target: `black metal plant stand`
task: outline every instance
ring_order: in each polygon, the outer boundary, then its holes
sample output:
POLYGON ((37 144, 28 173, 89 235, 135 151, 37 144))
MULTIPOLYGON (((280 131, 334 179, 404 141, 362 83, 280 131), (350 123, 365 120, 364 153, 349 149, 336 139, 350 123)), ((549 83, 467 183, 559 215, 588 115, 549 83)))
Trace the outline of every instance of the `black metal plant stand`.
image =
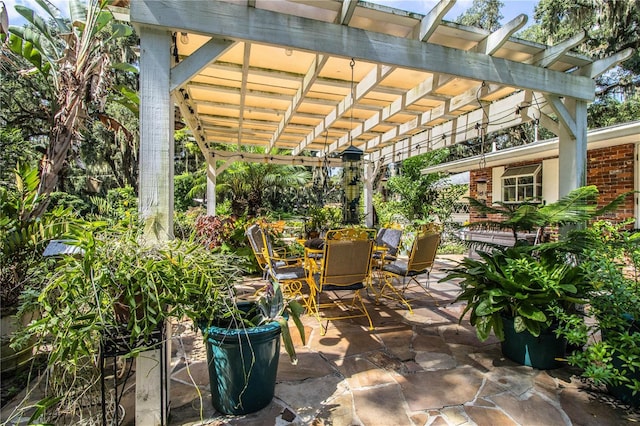
MULTIPOLYGON (((109 403, 106 399, 106 358, 113 358, 113 384, 115 395, 115 406, 113 418, 111 424, 117 426, 119 425, 119 413, 118 409, 128 381, 131 375, 130 372, 127 372, 122 383, 118 384, 118 368, 116 358, 130 354, 135 350, 151 350, 160 349, 160 384, 166 383, 167 375, 165 365, 165 352, 162 347, 166 337, 164 324, 161 324, 158 329, 151 334, 147 340, 140 339, 136 342, 131 342, 131 336, 125 326, 110 329, 106 331, 101 340, 100 363, 101 391, 102 425, 107 426, 107 404, 109 403)), ((165 426, 165 393, 162 388, 160 391, 161 419, 161 425, 165 426)))

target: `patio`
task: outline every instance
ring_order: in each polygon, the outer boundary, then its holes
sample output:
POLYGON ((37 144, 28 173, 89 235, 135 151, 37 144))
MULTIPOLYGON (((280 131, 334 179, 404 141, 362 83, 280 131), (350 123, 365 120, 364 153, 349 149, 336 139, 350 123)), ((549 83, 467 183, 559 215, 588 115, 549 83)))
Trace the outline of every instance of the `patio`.
MULTIPOLYGON (((217 425, 281 425, 285 424, 312 425, 617 425, 640 422, 640 413, 619 405, 607 394, 591 388, 574 376, 571 368, 543 371, 517 365, 501 356, 498 342, 493 338, 481 344, 476 337, 474 329, 467 324, 457 325, 457 319, 464 305, 452 304, 459 288, 453 283, 437 283, 446 268, 452 266, 456 256, 439 256, 431 277, 431 291, 439 306, 430 298, 413 302, 414 313, 410 314, 400 304, 388 301, 376 306, 371 297, 367 301, 376 329, 370 333, 366 329, 366 318, 331 322, 325 336, 321 336, 318 322, 311 316, 303 316, 307 332, 307 345, 297 344, 298 366, 292 365, 282 349, 274 401, 266 408, 248 416, 219 416, 211 405, 205 352, 200 335, 194 335, 188 322, 174 328, 172 345, 171 402, 170 425, 212 424, 217 425), (197 384, 202 395, 203 413, 201 421, 199 410, 201 403, 193 383, 197 384)), ((127 413, 126 424, 132 424, 134 393, 131 389, 124 404, 127 413)))

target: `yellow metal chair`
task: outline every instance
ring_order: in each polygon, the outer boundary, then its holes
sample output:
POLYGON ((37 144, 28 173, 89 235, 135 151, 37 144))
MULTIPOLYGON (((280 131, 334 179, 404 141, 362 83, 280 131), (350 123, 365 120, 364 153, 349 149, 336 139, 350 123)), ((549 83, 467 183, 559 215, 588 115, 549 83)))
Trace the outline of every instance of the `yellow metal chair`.
POLYGON ((298 257, 283 258, 276 255, 271 242, 268 231, 260 224, 256 223, 247 227, 246 234, 255 256, 263 271, 263 278, 275 280, 279 283, 283 293, 289 297, 301 297, 303 284, 306 279, 306 272, 302 265, 302 259, 298 257))
POLYGON ((275 267, 280 267, 298 264, 302 264, 302 257, 298 256, 287 257, 286 252, 278 253, 274 248, 270 238, 268 230, 264 224, 254 223, 246 228, 245 233, 252 249, 254 255, 266 279, 267 269, 270 259, 275 267))
POLYGON ((369 329, 373 330, 372 320, 364 304, 360 291, 365 288, 370 279, 372 251, 374 243, 375 229, 340 229, 328 231, 326 235, 322 259, 319 271, 309 273, 308 280, 310 290, 309 305, 311 311, 316 317, 321 325, 321 334, 325 334, 329 321, 362 317, 367 317, 369 324, 369 329), (345 292, 352 296, 350 303, 342 299, 345 292), (342 310, 339 315, 335 315, 330 312, 330 308, 342 310), (327 300, 320 301, 322 295, 326 295, 327 300), (334 297, 328 297, 327 292, 332 292, 334 297), (328 323, 324 327, 322 324, 323 318, 328 323))
POLYGON ((264 254, 264 244, 263 229, 258 223, 254 223, 246 228, 245 234, 250 244, 253 253, 259 266, 263 272, 263 277, 266 278, 268 264, 264 254))
POLYGON ((409 286, 413 284, 423 291, 429 296, 438 304, 437 300, 432 296, 428 289, 429 285, 429 275, 434 263, 440 240, 441 231, 439 226, 435 224, 428 224, 420 227, 417 231, 412 246, 408 261, 397 260, 383 266, 385 281, 383 289, 380 293, 384 295, 384 290, 389 290, 395 297, 399 296, 401 302, 405 304, 412 313, 411 305, 404 297, 406 291, 409 286), (425 287, 418 282, 417 277, 427 273, 427 282, 425 287), (402 278, 402 285, 398 288, 394 286, 393 281, 402 278))

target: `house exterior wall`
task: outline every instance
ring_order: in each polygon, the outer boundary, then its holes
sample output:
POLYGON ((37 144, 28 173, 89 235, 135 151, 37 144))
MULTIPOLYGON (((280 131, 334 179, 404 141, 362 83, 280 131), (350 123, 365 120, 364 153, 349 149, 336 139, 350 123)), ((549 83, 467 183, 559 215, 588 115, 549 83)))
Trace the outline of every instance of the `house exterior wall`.
MULTIPOLYGON (((638 176, 636 176, 635 143, 589 150, 587 154, 587 185, 597 185, 600 193, 599 204, 601 206, 611 201, 620 194, 637 189, 638 176)), ((501 200, 501 186, 500 179, 506 167, 497 167, 470 171, 470 196, 478 199, 478 181, 482 186, 482 181, 486 180, 487 193, 486 200, 488 204, 501 200)), ((511 163, 509 167, 529 165, 542 162, 543 166, 543 200, 547 204, 558 200, 558 157, 553 157, 534 161, 511 163)), ((624 203, 614 212, 607 214, 602 218, 616 222, 635 217, 634 197, 627 197, 624 203)), ((500 220, 500 217, 482 217, 472 209, 470 213, 470 223, 488 219, 493 220, 500 220)))
MULTIPOLYGON (((634 159, 635 149, 634 144, 628 144, 603 148, 588 152, 587 161, 587 183, 598 187, 600 194, 599 201, 601 206, 607 204, 620 195, 635 189, 635 166, 634 159)), ((625 201, 616 211, 604 216, 607 220, 618 221, 634 217, 634 197, 627 197, 625 201)))

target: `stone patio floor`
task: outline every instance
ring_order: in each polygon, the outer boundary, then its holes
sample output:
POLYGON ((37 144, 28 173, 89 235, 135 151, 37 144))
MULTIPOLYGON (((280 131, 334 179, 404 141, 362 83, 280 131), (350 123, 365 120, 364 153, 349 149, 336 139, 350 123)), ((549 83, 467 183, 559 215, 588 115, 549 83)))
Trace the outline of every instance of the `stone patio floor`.
POLYGON ((304 316, 307 340, 306 345, 297 344, 298 364, 293 366, 285 352, 281 353, 274 401, 260 412, 244 416, 220 416, 211 406, 205 353, 200 338, 174 330, 174 361, 183 357, 189 360, 191 375, 202 393, 201 403, 184 368, 176 368, 171 376, 172 409, 169 425, 329 425, 340 426, 363 425, 492 425, 537 425, 619 425, 640 423, 640 413, 618 404, 604 392, 581 381, 570 367, 546 371, 518 365, 502 356, 497 338, 480 343, 468 321, 457 323, 464 304, 452 304, 460 288, 454 283, 438 283, 446 268, 454 265, 454 256, 439 256, 429 281, 432 298, 426 297, 412 302, 413 314, 400 304, 391 300, 375 305, 373 298, 366 301, 376 329, 370 332, 364 318, 331 322, 325 335, 321 336, 319 323, 311 316, 304 316), (203 403, 202 418, 198 412, 203 403))
MULTIPOLYGON (((281 351, 274 399, 265 409, 245 416, 225 416, 216 412, 211 403, 205 350, 201 335, 194 333, 189 323, 176 324, 172 334, 171 410, 169 425, 326 425, 342 426, 363 425, 423 426, 466 425, 496 426, 518 425, 535 426, 558 425, 622 425, 640 423, 640 412, 619 404, 604 392, 580 380, 571 367, 542 371, 518 365, 502 356, 496 338, 480 343, 467 320, 458 325, 458 318, 465 305, 453 303, 459 288, 454 282, 438 283, 446 268, 454 265, 452 257, 439 256, 430 279, 430 292, 433 297, 412 301, 413 315, 401 304, 391 300, 376 305, 372 297, 366 301, 376 329, 370 332, 364 318, 331 322, 325 335, 320 335, 320 325, 314 317, 304 315, 307 343, 297 342, 298 365, 292 365, 286 353, 281 351)), ((131 385, 122 401, 126 413, 124 425, 134 425, 134 389, 131 385)))

